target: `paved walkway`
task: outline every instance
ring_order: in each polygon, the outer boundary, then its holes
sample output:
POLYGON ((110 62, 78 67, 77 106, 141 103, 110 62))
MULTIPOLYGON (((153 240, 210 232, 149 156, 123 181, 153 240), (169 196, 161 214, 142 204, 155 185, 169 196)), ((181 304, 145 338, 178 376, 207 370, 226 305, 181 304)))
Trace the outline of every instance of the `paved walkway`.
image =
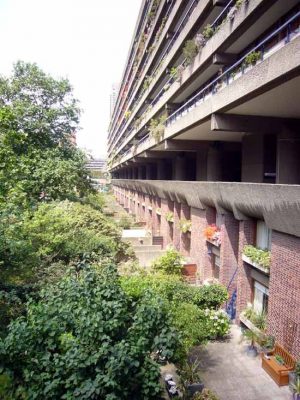
POLYGON ((227 341, 219 342, 212 342, 205 346, 197 349, 196 353, 201 361, 203 370, 201 375, 205 386, 211 389, 219 396, 220 400, 291 400, 292 396, 288 386, 278 387, 277 385, 261 367, 261 360, 259 356, 255 358, 248 357, 246 353, 247 344, 244 342, 240 343, 240 329, 234 324, 231 329, 231 336, 227 341))

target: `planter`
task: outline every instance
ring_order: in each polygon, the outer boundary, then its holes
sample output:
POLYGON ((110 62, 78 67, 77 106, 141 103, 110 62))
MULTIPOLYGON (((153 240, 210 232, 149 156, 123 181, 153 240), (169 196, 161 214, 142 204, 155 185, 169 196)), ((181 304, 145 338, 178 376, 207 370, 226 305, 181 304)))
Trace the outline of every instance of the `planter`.
POLYGON ((242 260, 248 264, 251 265, 257 269, 258 269, 264 273, 265 274, 269 274, 269 269, 266 267, 264 267, 251 260, 249 257, 243 254, 242 255, 242 260))
POLYGON ((187 387, 188 395, 192 397, 195 393, 199 392, 201 393, 204 387, 204 384, 199 382, 200 383, 195 383, 187 385, 187 387))

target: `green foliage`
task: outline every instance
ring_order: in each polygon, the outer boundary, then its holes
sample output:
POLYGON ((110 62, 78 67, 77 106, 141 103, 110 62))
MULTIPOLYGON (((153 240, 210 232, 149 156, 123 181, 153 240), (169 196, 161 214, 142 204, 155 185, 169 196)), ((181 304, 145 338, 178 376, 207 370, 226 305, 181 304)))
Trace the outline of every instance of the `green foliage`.
POLYGON ((71 144, 75 130, 78 126, 80 111, 72 94, 72 88, 67 80, 56 80, 47 75, 34 64, 27 64, 19 61, 14 67, 13 75, 9 78, 0 77, 0 209, 18 206, 29 207, 42 199, 62 199, 91 189, 84 166, 86 161, 84 154, 71 144))
POLYGON ((259 51, 252 51, 251 53, 246 56, 244 62, 246 66, 251 65, 255 65, 257 61, 259 61, 261 58, 261 52, 259 51))
POLYGON ((25 399, 104 399, 158 399, 160 391, 158 366, 151 358, 151 354, 156 352, 167 359, 172 359, 177 345, 176 332, 170 326, 166 308, 163 301, 156 297, 146 295, 138 302, 132 302, 119 286, 113 265, 101 268, 98 272, 86 266, 81 272, 75 271, 56 285, 48 288, 41 293, 41 301, 28 303, 27 317, 18 319, 11 324, 9 334, 0 344, 0 355, 4 376, 11 376, 14 382, 9 394, 15 399, 22 398, 16 394, 21 389, 25 391, 25 399))
POLYGON ((123 229, 129 229, 131 227, 132 223, 131 219, 127 214, 126 216, 125 214, 121 216, 118 222, 118 226, 123 229))
POLYGON ((181 219, 180 222, 180 230, 182 233, 186 233, 190 231, 192 226, 192 224, 191 220, 181 219))
POLYGON ((183 54, 186 60, 186 62, 188 65, 192 63, 198 52, 198 49, 196 44, 194 40, 187 40, 185 43, 183 50, 183 54))
POLYGON ((165 128, 165 123, 168 115, 164 114, 157 119, 151 119, 150 122, 149 130, 151 137, 152 137, 157 141, 161 140, 164 134, 165 128))
POLYGON ((274 357, 276 361, 276 362, 281 365, 284 365, 285 363, 284 358, 281 356, 277 354, 276 353, 274 357))
POLYGON ((169 222, 174 222, 174 213, 172 212, 167 212, 165 216, 165 217, 168 223, 169 222))
POLYGON ((208 330, 208 334, 207 334, 209 338, 215 338, 224 337, 228 333, 230 328, 229 319, 225 311, 223 310, 211 310, 207 309, 206 311, 205 309, 205 315, 209 317, 208 330))
POLYGON ((152 265, 153 270, 156 271, 161 272, 168 275, 181 275, 181 273, 183 266, 183 258, 180 254, 179 252, 172 248, 168 249, 166 253, 159 258, 154 261, 152 265))
POLYGON ((212 37, 214 35, 214 31, 211 25, 209 24, 205 26, 202 35, 203 33, 204 38, 208 39, 212 37))
POLYGON ((260 342, 260 336, 256 331, 248 329, 244 329, 242 333, 242 340, 246 340, 250 341, 250 344, 253 349, 255 342, 258 343, 260 342))
POLYGON ((249 257, 251 261, 258 264, 262 267, 268 269, 269 269, 271 260, 271 253, 269 250, 265 250, 258 248, 255 247, 251 245, 247 245, 244 247, 243 254, 248 257, 249 257))
MULTIPOLYGON (((300 377, 297 377, 296 380, 297 381, 293 384, 291 386, 293 393, 293 394, 298 395, 300 395, 300 377)), ((295 399, 297 400, 297 398, 295 399)))
POLYGON ((211 285, 205 285, 198 288, 195 292, 193 299, 194 304, 201 308, 206 309, 217 309, 228 300, 228 293, 226 287, 222 285, 218 284, 211 285))
POLYGON ((197 358, 193 361, 188 359, 181 365, 179 370, 177 371, 180 376, 180 380, 185 391, 186 389, 187 391, 187 386, 193 383, 197 383, 201 382, 201 377, 199 372, 200 362, 197 358))

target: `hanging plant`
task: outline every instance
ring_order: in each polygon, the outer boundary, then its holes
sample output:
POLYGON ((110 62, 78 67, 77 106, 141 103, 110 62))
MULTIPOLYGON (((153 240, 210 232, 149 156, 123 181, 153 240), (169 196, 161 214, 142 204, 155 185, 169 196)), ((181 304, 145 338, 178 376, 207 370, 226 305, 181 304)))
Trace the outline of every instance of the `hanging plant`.
POLYGON ((190 231, 192 226, 192 224, 191 220, 181 219, 180 222, 180 230, 182 233, 186 233, 190 231))
POLYGON ((167 222, 172 223, 174 222, 174 213, 170 211, 171 212, 167 212, 165 216, 167 222))
POLYGON ((209 24, 204 27, 203 34, 204 38, 208 39, 212 37, 214 34, 214 30, 210 24, 209 24))
POLYGON ((185 43, 183 50, 183 54, 186 59, 186 61, 187 65, 191 64, 198 52, 197 46, 194 40, 187 40, 185 43))

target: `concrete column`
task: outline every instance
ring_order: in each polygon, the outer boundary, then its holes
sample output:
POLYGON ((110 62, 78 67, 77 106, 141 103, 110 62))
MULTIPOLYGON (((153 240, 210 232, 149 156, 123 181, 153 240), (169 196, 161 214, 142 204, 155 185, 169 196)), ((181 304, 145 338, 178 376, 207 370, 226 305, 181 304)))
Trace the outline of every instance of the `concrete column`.
POLYGON ((138 174, 137 178, 139 179, 143 179, 143 166, 139 165, 137 169, 138 169, 138 174))
POLYGON ((242 144, 242 182, 251 182, 262 183, 264 178, 264 162, 263 143, 264 139, 263 135, 250 134, 245 136, 244 136, 242 144))
POLYGON ((208 149, 203 149, 197 152, 196 167, 196 180, 199 181, 206 181, 207 179, 207 163, 208 149))
POLYGON ((173 180, 175 180, 184 181, 186 177, 186 171, 185 164, 186 160, 184 156, 185 155, 178 155, 173 161, 173 180))
POLYGON ((286 129, 278 135, 277 140, 277 164, 276 179, 276 183, 289 184, 300 184, 300 156, 299 158, 300 151, 300 147, 299 134, 286 129))
POLYGON ((167 172, 166 169, 165 161, 163 160, 159 160, 157 163, 157 179, 160 180, 165 180, 167 178, 166 173, 167 172))
POLYGON ((222 169, 221 156, 222 154, 221 149, 212 147, 210 147, 207 154, 207 181, 221 181, 222 179, 222 169))

